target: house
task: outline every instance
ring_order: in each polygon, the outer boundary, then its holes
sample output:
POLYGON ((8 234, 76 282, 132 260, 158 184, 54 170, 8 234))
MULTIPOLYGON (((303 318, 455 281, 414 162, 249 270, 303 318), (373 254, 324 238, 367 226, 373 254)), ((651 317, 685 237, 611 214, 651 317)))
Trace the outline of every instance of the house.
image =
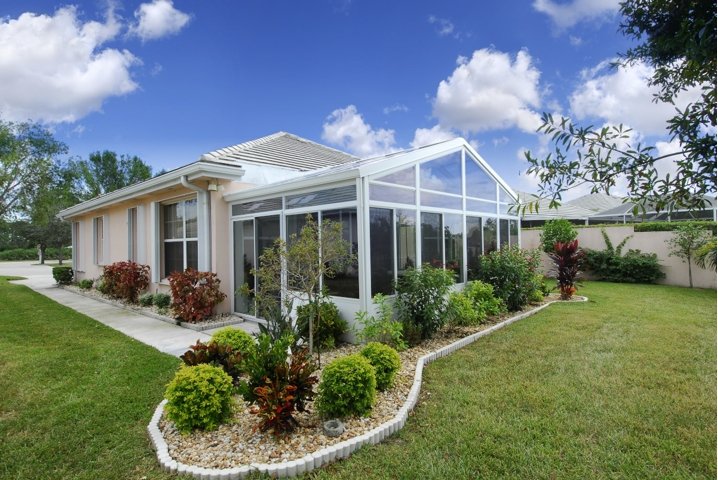
POLYGON ((341 223, 344 237, 357 255, 357 263, 324 283, 345 318, 352 319, 357 310, 370 308, 375 293, 391 293, 393 282, 405 269, 427 263, 455 270, 458 284, 473 279, 479 257, 503 245, 520 244, 520 219, 509 207, 518 199, 513 191, 463 138, 367 159, 362 159, 284 132, 201 155, 197 161, 146 181, 84 202, 60 212, 60 217, 72 223, 75 278, 99 278, 104 265, 127 259, 151 266, 151 291, 168 290, 167 274, 189 267, 216 272, 228 297, 219 307, 220 311, 247 314, 252 310, 246 299, 233 293, 242 284, 255 282, 250 272, 260 255, 279 237, 284 238, 300 230, 307 214, 312 214, 321 222, 328 219, 341 223))

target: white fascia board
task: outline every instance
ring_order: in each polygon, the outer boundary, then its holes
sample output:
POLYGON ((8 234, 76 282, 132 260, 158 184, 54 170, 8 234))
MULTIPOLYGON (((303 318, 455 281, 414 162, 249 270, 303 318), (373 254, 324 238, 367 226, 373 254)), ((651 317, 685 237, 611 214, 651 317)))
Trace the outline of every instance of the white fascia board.
POLYGON ((58 212, 57 217, 63 220, 95 210, 141 195, 150 193, 181 184, 180 178, 185 175, 191 180, 206 176, 236 180, 240 180, 244 172, 240 167, 221 165, 203 161, 199 161, 185 166, 159 176, 112 192, 78 204, 58 212))

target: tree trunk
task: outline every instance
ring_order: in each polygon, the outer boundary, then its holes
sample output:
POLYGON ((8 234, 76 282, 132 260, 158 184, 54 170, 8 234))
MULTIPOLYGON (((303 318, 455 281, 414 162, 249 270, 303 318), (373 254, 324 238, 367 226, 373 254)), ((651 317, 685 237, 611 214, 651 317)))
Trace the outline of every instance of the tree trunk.
POLYGON ((41 245, 38 245, 39 264, 44 265, 45 261, 45 247, 41 245))
POLYGON ((689 284, 690 288, 693 288, 692 273, 691 260, 692 262, 691 255, 689 255, 687 261, 688 261, 689 277, 689 284))
POLYGON ((64 261, 63 254, 63 248, 61 244, 58 248, 58 263, 59 265, 63 265, 63 259, 64 261))

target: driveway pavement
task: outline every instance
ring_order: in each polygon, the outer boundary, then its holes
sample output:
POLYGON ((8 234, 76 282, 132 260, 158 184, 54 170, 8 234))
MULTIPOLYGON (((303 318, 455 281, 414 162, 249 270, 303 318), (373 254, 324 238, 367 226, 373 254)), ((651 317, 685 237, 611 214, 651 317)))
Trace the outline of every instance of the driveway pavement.
MULTIPOLYGON (((34 264, 30 262, 0 262, 0 276, 21 276, 27 279, 14 282, 25 285, 39 293, 63 305, 67 306, 133 338, 166 353, 176 356, 183 354, 196 340, 208 341, 213 331, 199 332, 168 323, 86 297, 57 287, 52 277, 50 266, 34 264)), ((256 331, 256 325, 247 323, 233 326, 251 332, 256 331)))

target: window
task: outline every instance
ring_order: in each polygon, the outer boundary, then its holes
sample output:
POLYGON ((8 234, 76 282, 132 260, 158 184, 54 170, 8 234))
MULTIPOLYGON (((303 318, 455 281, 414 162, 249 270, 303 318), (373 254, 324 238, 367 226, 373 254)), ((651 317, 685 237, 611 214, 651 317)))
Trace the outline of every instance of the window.
POLYGON ((415 268, 417 259, 416 250, 416 213, 412 210, 404 210, 400 209, 396 211, 397 258, 398 276, 401 276, 409 268, 415 268))
POLYGON ((137 232, 138 224, 137 208, 136 207, 128 209, 128 260, 133 262, 137 262, 137 248, 138 236, 137 232))
POLYGON ((497 250, 497 227, 495 218, 485 218, 483 224, 483 236, 484 254, 487 254, 496 250, 497 250))
POLYGON ((393 293, 394 269, 394 253, 393 248, 387 248, 387 246, 391 246, 393 242, 393 228, 392 221, 393 211, 389 209, 375 208, 370 208, 370 241, 371 263, 371 291, 372 297, 378 293, 389 294, 393 293))
POLYGON ((518 221, 513 219, 509 221, 509 239, 510 245, 519 245, 519 230, 518 221))
POLYGON ((81 231, 80 222, 72 222, 72 233, 73 269, 77 271, 83 271, 83 266, 80 261, 81 257, 80 253, 82 244, 81 239, 81 231))
POLYGON ((183 271, 188 268, 198 269, 198 250, 197 199, 189 199, 175 203, 163 205, 161 210, 162 218, 163 258, 163 276, 166 277, 176 271, 183 271))
POLYGON ((434 267, 443 267, 443 258, 442 249, 443 239, 441 223, 441 214, 437 213, 422 212, 421 215, 421 240, 422 264, 429 264, 434 267))
POLYGON ((444 226, 445 268, 453 271, 456 275, 455 280, 460 283, 463 282, 463 236, 462 215, 456 214, 443 214, 444 226))
POLYGON ((408 168, 400 170, 396 172, 375 179, 378 181, 411 187, 415 187, 415 169, 413 166, 408 168))
POLYGON ((446 156, 420 164, 420 188, 425 189, 448 193, 461 194, 462 192, 461 180, 462 176, 461 159, 461 152, 456 152, 446 156))
POLYGON ((369 190, 369 195, 371 200, 411 205, 415 205, 416 201, 415 193, 415 189, 395 187, 391 186, 370 183, 369 190))
POLYGON ((479 217, 467 217, 466 221, 467 251, 467 274, 468 280, 476 280, 479 276, 481 256, 483 252, 482 231, 482 219, 479 217))
POLYGON ((486 173, 482 167, 478 165, 476 160, 467 153, 466 156, 466 196, 492 201, 496 201, 496 182, 486 173))
POLYGON ((500 229, 500 246, 503 250, 503 248, 509 245, 509 221, 506 219, 500 219, 499 223, 500 229))
MULTIPOLYGON (((324 278, 323 284, 327 289, 330 295, 335 296, 353 298, 359 298, 359 277, 358 264, 356 258, 354 262, 348 265, 341 271, 337 272, 333 278, 324 278)), ((329 221, 342 224, 342 234, 343 240, 349 243, 350 253, 356 255, 358 250, 357 216, 356 209, 351 208, 324 212, 322 212, 322 222, 329 221)))
POLYGON ((95 217, 93 220, 93 263, 97 265, 104 265, 104 217, 95 217))
MULTIPOLYGON (((255 286, 255 279, 251 272, 255 267, 254 244, 254 224, 253 220, 246 220, 233 222, 234 238, 234 283, 235 291, 239 290, 245 283, 253 290, 255 286)), ((242 313, 252 313, 253 297, 248 298, 240 294, 235 294, 235 311, 242 313)))

